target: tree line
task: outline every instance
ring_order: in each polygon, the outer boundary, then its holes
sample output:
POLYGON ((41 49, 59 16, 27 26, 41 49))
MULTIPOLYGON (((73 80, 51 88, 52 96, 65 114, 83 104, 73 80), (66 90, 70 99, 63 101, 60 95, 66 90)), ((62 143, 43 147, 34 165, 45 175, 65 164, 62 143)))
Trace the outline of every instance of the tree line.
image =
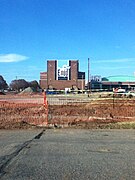
POLYGON ((17 79, 19 80, 15 79, 17 80, 12 80, 10 84, 8 85, 6 81, 3 77, 4 76, 0 75, 0 90, 5 90, 10 89, 8 90, 18 91, 23 90, 28 87, 34 88, 36 90, 40 88, 40 87, 39 83, 35 80, 34 80, 30 82, 27 81, 23 79, 17 79))

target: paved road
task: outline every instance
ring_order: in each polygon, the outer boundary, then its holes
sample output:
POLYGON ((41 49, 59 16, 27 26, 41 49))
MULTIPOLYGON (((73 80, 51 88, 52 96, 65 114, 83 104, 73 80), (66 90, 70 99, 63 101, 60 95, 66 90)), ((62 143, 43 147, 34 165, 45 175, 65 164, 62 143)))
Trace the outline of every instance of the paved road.
POLYGON ((88 180, 86 179, 94 180, 112 180, 110 179, 119 180, 135 180, 135 130, 93 130, 51 129, 53 130, 37 131, 30 130, 24 131, 0 131, 0 155, 1 164, 0 175, 1 179, 6 180, 73 180, 88 180))

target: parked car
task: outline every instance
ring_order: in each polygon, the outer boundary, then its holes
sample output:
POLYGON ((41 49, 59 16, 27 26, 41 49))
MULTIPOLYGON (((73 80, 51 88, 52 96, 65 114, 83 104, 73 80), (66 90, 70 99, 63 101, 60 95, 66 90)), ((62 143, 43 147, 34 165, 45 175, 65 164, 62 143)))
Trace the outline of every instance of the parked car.
POLYGON ((130 98, 135 97, 135 91, 130 91, 126 93, 126 96, 130 98))

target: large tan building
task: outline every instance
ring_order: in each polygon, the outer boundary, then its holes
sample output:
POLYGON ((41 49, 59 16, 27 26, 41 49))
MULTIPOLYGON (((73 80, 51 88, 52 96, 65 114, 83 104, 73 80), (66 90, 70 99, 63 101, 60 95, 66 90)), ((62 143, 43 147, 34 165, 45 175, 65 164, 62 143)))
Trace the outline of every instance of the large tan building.
POLYGON ((84 90, 85 86, 85 72, 79 72, 79 61, 77 60, 68 60, 66 65, 65 63, 62 67, 59 67, 59 63, 60 64, 58 60, 48 60, 47 63, 47 72, 41 72, 40 75, 40 85, 42 89, 49 89, 64 90, 65 88, 76 89, 84 90))

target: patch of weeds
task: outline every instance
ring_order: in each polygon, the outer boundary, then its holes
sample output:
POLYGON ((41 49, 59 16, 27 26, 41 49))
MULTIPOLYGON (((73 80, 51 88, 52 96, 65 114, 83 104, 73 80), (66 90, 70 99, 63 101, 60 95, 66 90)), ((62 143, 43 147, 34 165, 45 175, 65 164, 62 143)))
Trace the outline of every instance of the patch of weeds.
POLYGON ((125 122, 121 123, 110 123, 104 126, 104 129, 135 129, 135 122, 125 122))

